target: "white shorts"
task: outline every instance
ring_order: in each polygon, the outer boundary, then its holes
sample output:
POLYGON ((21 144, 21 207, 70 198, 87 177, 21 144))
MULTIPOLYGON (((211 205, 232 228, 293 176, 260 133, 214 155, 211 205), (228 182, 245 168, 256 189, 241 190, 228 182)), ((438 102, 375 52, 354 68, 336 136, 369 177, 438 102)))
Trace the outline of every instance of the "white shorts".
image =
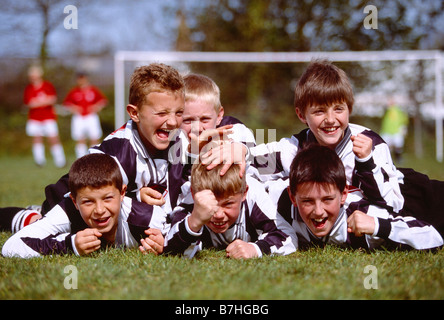
POLYGON ((86 139, 97 140, 102 137, 102 131, 99 117, 96 113, 84 116, 78 115, 72 115, 71 128, 71 133, 72 139, 76 141, 86 139))
POLYGON ((46 137, 54 137, 58 136, 58 128, 56 120, 50 119, 48 120, 41 121, 33 120, 28 120, 26 124, 26 134, 29 136, 33 136, 33 137, 37 136, 46 137))

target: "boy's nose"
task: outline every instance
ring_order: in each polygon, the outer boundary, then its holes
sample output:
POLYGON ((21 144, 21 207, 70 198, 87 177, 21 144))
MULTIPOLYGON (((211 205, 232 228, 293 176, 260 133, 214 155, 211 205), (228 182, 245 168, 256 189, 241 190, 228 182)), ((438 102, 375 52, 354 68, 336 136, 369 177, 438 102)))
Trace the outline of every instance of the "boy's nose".
POLYGON ((179 125, 178 119, 177 119, 175 114, 170 114, 168 117, 167 121, 167 125, 170 127, 172 127, 177 128, 179 125))

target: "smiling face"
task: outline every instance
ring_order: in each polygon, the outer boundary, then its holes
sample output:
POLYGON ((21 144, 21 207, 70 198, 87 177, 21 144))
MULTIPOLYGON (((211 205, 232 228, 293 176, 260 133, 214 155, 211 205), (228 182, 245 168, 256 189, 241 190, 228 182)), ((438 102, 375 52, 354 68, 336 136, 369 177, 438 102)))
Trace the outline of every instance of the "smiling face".
POLYGON ((185 102, 185 106, 183 114, 183 121, 181 127, 181 129, 185 132, 187 137, 192 132, 197 135, 200 135, 204 130, 211 129, 215 129, 217 125, 221 122, 224 112, 223 106, 222 108, 221 106, 219 112, 217 112, 212 104, 203 100, 200 99, 196 100, 189 100, 185 102))
POLYGON ((296 108, 296 113, 301 121, 308 125, 313 134, 320 145, 333 149, 336 147, 344 136, 345 131, 349 123, 349 109, 345 103, 337 103, 327 106, 319 106, 315 105, 308 107, 303 114, 299 108, 296 108))
POLYGON ((167 149, 170 141, 169 136, 174 135, 175 130, 179 128, 182 122, 182 115, 184 107, 184 98, 182 93, 174 93, 173 92, 152 92, 147 95, 142 106, 127 105, 127 110, 130 117, 137 125, 138 131, 143 143, 150 153, 154 154, 158 151, 167 149))
POLYGON ((312 182, 306 182, 297 186, 297 190, 295 195, 292 195, 289 190, 291 200, 294 206, 296 206, 303 221, 315 236, 320 237, 328 235, 332 229, 338 217, 341 207, 345 202, 347 195, 347 190, 340 192, 336 186, 332 184, 323 184, 312 182))
POLYGON ((86 224, 91 228, 96 228, 101 233, 103 237, 109 241, 114 241, 116 231, 118 224, 118 219, 120 212, 121 205, 126 189, 125 185, 122 191, 112 185, 97 188, 86 187, 78 190, 75 197, 71 196, 74 203, 86 224))
POLYGON ((242 204, 246 197, 247 191, 243 193, 237 193, 233 195, 226 197, 221 198, 219 197, 216 198, 218 202, 218 210, 214 214, 211 219, 206 225, 209 229, 215 233, 224 233, 235 223, 239 216, 242 204))

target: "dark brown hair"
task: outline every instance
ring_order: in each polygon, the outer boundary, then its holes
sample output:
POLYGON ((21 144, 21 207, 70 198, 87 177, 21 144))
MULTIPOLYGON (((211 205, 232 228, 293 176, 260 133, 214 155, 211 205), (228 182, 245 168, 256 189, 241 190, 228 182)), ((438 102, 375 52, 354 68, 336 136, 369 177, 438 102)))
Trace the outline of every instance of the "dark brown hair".
POLYGON ((99 153, 92 153, 84 156, 76 160, 72 165, 69 172, 69 189, 73 197, 76 197, 77 193, 80 189, 88 187, 96 189, 106 186, 115 186, 118 190, 122 190, 123 185, 123 181, 119 166, 115 160, 110 155, 99 153))
POLYGON ((344 166, 341 160, 334 150, 327 147, 312 143, 299 150, 292 162, 290 169, 289 182, 291 194, 295 195, 300 184, 308 182, 313 182, 326 185, 335 185, 341 193, 346 188, 346 178, 344 166))

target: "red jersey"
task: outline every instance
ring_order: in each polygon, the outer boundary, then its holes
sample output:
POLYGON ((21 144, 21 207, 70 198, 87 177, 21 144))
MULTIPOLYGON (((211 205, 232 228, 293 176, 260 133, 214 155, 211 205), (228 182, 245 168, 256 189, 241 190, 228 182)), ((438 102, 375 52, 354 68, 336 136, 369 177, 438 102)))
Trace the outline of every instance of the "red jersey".
MULTIPOLYGON (((41 96, 56 96, 56 91, 54 87, 51 83, 47 81, 43 81, 41 85, 35 86, 29 83, 25 89, 24 96, 24 104, 29 105, 32 99, 41 96)), ((40 121, 47 120, 51 119, 56 120, 56 116, 53 105, 47 105, 45 106, 37 107, 33 108, 29 108, 28 119, 40 121)))
POLYGON ((86 87, 82 88, 78 86, 74 87, 68 94, 65 99, 63 103, 65 105, 68 107, 71 105, 77 105, 80 109, 80 115, 84 116, 94 112, 96 112, 90 108, 101 101, 106 103, 106 99, 104 95, 95 87, 90 85, 86 87))

